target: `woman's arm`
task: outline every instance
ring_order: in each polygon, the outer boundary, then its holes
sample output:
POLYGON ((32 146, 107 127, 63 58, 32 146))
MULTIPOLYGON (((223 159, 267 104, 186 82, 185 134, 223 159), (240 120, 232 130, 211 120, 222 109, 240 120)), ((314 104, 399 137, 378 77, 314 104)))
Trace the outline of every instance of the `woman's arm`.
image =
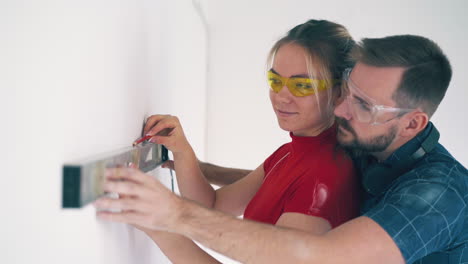
POLYGON ((174 166, 176 173, 178 186, 182 197, 195 201, 209 208, 214 208, 230 214, 240 215, 250 200, 261 186, 264 174, 263 168, 263 164, 240 180, 230 185, 225 186, 215 191, 206 179, 200 168, 199 163, 194 151, 188 142, 185 136, 181 125, 177 117, 164 115, 154 115, 149 118, 145 127, 144 133, 154 136, 149 141, 165 145, 168 149, 172 151, 174 158, 174 166), (164 135, 159 135, 163 131, 170 131, 164 135))
POLYGON ((263 164, 262 164, 246 176, 232 184, 224 186, 213 192, 211 186, 203 175, 198 165, 198 161, 193 151, 185 153, 174 154, 174 163, 179 189, 183 197, 202 203, 205 206, 230 214, 237 216, 241 215, 249 202, 253 197, 263 183, 264 173, 263 164))
POLYGON ((172 152, 174 157, 174 166, 176 173, 178 185, 181 195, 186 198, 196 201, 209 208, 213 207, 215 199, 215 191, 203 175, 201 171, 194 151, 186 138, 180 122, 177 117, 168 115, 153 115, 147 119, 144 130, 144 134, 152 136, 150 141, 158 144, 162 144, 172 152))
POLYGON ((263 163, 253 171, 246 176, 232 184, 224 186, 217 190, 216 189, 216 194, 215 203, 213 204, 213 208, 229 214, 237 216, 242 215, 247 205, 257 192, 263 183, 264 175, 263 163))

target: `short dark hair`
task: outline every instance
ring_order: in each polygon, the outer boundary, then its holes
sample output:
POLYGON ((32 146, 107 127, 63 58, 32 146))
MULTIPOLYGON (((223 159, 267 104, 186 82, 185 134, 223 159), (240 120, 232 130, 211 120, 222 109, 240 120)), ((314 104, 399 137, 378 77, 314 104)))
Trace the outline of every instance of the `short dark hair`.
POLYGON ((421 108, 429 117, 433 115, 444 96, 451 80, 452 72, 450 62, 439 46, 434 42, 424 37, 412 35, 399 35, 382 38, 365 38, 353 49, 352 56, 355 60, 371 66, 382 67, 402 67, 406 68, 398 88, 391 98, 397 103, 398 107, 407 108, 421 108))

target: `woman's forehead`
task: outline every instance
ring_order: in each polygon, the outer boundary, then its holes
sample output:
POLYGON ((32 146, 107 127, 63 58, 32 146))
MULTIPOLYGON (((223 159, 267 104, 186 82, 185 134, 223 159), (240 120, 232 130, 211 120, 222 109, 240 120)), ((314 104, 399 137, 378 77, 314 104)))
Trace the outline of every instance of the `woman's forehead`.
POLYGON ((293 43, 289 43, 280 47, 276 52, 274 58, 272 67, 275 72, 284 77, 306 77, 309 75, 308 70, 307 59, 308 55, 304 48, 297 44, 293 43))

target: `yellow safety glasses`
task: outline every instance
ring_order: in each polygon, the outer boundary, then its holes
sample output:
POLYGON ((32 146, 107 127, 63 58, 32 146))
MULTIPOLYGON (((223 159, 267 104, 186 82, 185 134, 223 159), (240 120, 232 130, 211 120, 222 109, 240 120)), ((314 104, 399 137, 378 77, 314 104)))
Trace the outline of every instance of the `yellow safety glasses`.
MULTIPOLYGON (((271 70, 267 72, 268 82, 272 90, 277 94, 285 85, 292 94, 297 97, 302 97, 311 95, 315 93, 314 85, 317 89, 317 91, 321 91, 325 90, 329 88, 326 81, 322 80, 306 78, 293 77, 289 78, 283 77, 277 74, 271 70)), ((334 82, 332 83, 331 87, 334 82)))

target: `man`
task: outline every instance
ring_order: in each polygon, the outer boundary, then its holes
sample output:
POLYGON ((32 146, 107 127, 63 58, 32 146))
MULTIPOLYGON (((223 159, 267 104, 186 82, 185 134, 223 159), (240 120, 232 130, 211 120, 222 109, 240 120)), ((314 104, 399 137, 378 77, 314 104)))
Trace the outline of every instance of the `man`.
POLYGON ((438 136, 437 130, 429 121, 443 97, 451 79, 451 69, 448 60, 436 44, 423 37, 405 35, 376 39, 364 39, 354 51, 355 67, 345 73, 344 84, 345 97, 335 110, 338 124, 338 137, 340 144, 352 153, 361 172, 363 186, 366 191, 366 198, 362 210, 363 215, 319 236, 315 236, 308 233, 241 220, 202 207, 194 203, 175 196, 153 178, 133 169, 110 169, 105 189, 122 194, 124 198, 116 200, 105 198, 96 202, 97 208, 109 208, 122 209, 121 213, 99 212, 99 216, 104 219, 135 224, 146 228, 164 230, 184 235, 230 257, 246 263, 468 263, 468 171, 437 142, 438 136))

